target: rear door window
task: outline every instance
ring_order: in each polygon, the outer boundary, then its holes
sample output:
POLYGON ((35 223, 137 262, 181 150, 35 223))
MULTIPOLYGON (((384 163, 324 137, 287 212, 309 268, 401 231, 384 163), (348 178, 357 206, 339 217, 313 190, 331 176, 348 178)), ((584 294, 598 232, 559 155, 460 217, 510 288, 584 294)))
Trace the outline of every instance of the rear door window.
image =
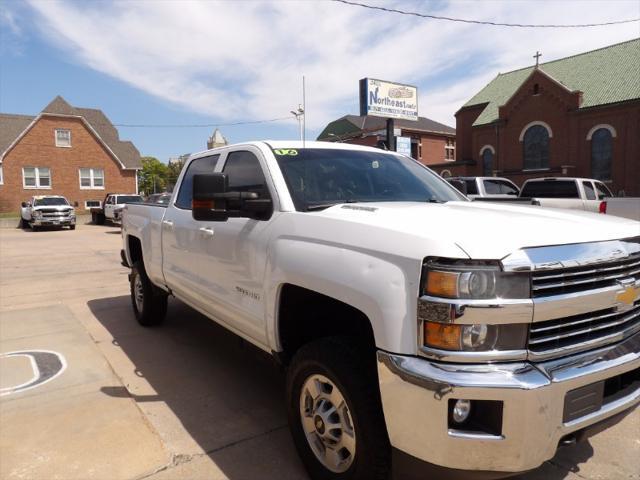
POLYGON ((591 182, 583 181, 582 183, 585 194, 585 198, 588 200, 595 200, 596 196, 595 191, 591 182))
POLYGON ((186 172, 185 172, 175 204, 176 207, 183 209, 191 210, 192 206, 193 184, 193 176, 196 174, 214 173, 214 169, 218 160, 220 155, 219 154, 198 158, 194 160, 190 163, 186 172))
POLYGON ((547 180, 543 181, 539 181, 527 182, 523 188, 521 195, 523 197, 556 198, 580 198, 576 182, 573 180, 547 180))

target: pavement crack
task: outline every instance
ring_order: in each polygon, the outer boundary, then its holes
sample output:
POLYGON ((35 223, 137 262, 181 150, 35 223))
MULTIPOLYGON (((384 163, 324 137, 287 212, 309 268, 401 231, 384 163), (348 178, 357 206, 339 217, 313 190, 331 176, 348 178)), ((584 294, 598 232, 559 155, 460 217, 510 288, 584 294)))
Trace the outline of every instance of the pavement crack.
POLYGON ((250 441, 270 434, 288 427, 288 424, 284 424, 270 429, 260 433, 250 436, 234 441, 222 446, 206 451, 202 454, 197 454, 198 456, 209 455, 248 441, 250 441))
POLYGON ((138 477, 134 480, 143 480, 151 477, 159 473, 179 466, 190 462, 195 459, 213 454, 242 443, 256 439, 284 429, 289 426, 285 424, 267 430, 263 432, 233 441, 226 444, 203 452, 204 453, 188 454, 172 454, 170 462, 138 477))

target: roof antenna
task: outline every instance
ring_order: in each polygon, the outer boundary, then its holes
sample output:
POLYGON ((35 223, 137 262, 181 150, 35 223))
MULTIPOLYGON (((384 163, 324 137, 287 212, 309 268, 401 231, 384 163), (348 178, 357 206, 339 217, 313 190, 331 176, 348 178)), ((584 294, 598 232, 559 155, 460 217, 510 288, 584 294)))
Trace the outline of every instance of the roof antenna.
POLYGON ((302 79, 302 88, 303 98, 302 111, 303 135, 303 148, 305 148, 306 134, 306 96, 305 81, 305 77, 303 74, 302 79))

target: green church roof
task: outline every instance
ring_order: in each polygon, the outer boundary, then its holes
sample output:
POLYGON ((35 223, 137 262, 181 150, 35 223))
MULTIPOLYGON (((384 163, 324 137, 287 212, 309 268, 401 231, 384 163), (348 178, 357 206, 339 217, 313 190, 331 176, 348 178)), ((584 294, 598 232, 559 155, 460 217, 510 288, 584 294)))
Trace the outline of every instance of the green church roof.
MULTIPOLYGON (((640 98, 640 38, 557 60, 540 64, 538 68, 572 91, 578 90, 583 92, 583 102, 580 108, 586 108, 600 105, 616 103, 640 98)), ((528 67, 499 75, 465 104, 462 108, 487 103, 489 103, 475 121, 474 126, 490 123, 498 119, 498 108, 506 103, 531 73, 535 67, 528 67)))

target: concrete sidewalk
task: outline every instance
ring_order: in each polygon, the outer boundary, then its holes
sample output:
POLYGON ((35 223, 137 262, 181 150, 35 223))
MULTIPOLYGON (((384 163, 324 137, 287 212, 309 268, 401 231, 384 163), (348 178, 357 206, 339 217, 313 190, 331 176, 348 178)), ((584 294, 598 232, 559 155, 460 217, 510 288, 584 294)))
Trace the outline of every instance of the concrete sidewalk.
MULTIPOLYGON (((283 376, 264 355, 178 301, 170 299, 166 324, 158 328, 142 328, 135 322, 131 310, 126 269, 119 265, 120 236, 117 227, 81 225, 74 231, 44 231, 0 230, 0 353, 43 350, 61 353, 68 367, 43 385, 0 397, 0 479, 146 479, 159 480, 200 479, 307 479, 287 430, 284 406, 283 376)), ((581 445, 565 448, 541 468, 517 478, 523 480, 600 479, 640 479, 640 409, 618 425, 581 445)), ((26 356, 0 359, 0 389, 30 381, 33 371, 26 356)), ((400 470, 396 478, 427 478, 428 472, 400 470)), ((53 358, 42 370, 55 371, 53 358)))

